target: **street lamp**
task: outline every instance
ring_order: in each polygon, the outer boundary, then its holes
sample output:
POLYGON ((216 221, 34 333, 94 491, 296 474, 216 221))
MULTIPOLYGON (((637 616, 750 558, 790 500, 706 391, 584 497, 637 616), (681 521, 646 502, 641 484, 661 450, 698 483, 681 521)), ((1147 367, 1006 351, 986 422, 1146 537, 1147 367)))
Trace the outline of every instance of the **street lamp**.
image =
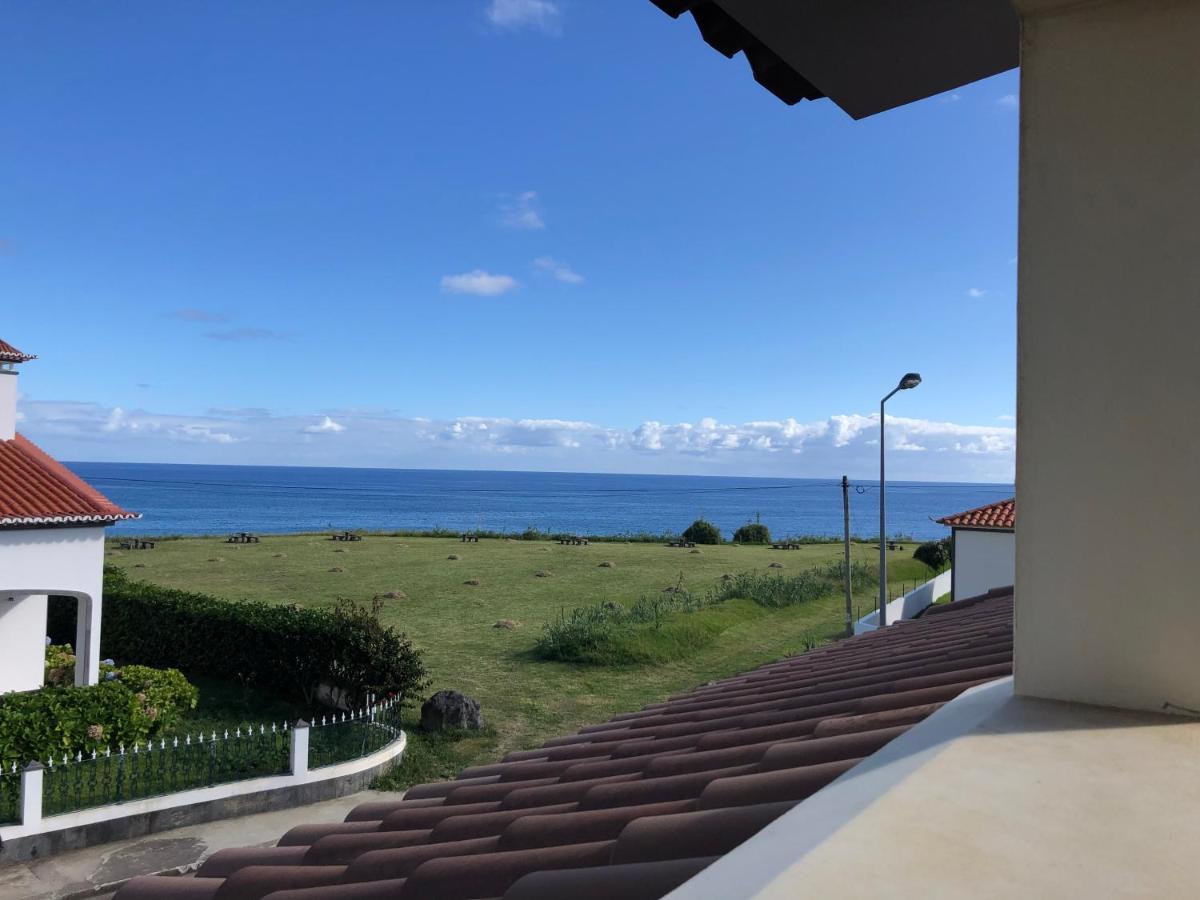
POLYGON ((903 376, 896 388, 883 398, 880 403, 880 494, 879 499, 880 521, 879 542, 880 564, 879 605, 878 624, 880 628, 887 626, 887 613, 888 593, 887 578, 886 507, 885 456, 885 403, 894 395, 900 391, 915 388, 921 383, 921 377, 918 373, 910 372, 903 376))

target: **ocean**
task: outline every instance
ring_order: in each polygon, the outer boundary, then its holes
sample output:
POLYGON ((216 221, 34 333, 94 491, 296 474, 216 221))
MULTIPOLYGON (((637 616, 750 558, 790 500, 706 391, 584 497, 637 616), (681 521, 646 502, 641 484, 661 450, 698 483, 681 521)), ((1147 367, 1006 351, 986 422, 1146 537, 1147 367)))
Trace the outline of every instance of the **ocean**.
MULTIPOLYGON (((473 529, 516 532, 531 526, 544 531, 600 535, 679 532, 698 516, 711 520, 728 536, 740 525, 759 518, 776 535, 842 535, 843 519, 840 479, 800 479, 523 472, 235 466, 70 462, 69 467, 123 507, 142 513, 142 519, 115 525, 113 532, 146 535, 197 535, 236 532, 284 533, 328 530, 473 529)), ((931 520, 1014 495, 1013 485, 897 482, 888 484, 888 534, 927 539, 945 536, 949 531, 931 520)), ((878 482, 851 482, 851 532, 865 536, 878 534, 878 482)))

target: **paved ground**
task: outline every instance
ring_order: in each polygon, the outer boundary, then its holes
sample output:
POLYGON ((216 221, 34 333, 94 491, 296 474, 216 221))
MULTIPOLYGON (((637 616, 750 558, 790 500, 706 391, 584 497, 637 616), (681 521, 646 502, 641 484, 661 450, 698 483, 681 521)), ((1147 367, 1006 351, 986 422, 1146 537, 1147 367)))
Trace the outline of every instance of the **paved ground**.
POLYGON ((284 832, 300 822, 340 821, 352 807, 367 800, 396 795, 366 790, 357 794, 306 806, 189 826, 144 837, 133 841, 107 844, 60 854, 28 863, 0 868, 0 900, 63 900, 76 897, 104 898, 123 882, 137 875, 190 871, 215 851, 225 848, 275 843, 284 832))

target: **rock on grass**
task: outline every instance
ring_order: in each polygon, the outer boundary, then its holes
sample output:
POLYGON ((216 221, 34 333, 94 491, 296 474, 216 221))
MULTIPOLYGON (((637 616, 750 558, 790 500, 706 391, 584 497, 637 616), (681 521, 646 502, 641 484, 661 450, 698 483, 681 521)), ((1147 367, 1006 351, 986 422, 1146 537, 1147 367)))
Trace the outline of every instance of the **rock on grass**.
POLYGON ((507 630, 514 630, 518 628, 520 623, 514 620, 508 619, 500 619, 492 627, 496 629, 507 630))
POLYGON ((775 568, 780 569, 784 568, 784 564, 777 562, 773 562, 769 564, 769 568, 775 568))
POLYGON ((332 573, 340 573, 344 572, 344 568, 340 566, 333 566, 328 571, 332 573))
POLYGON ((615 563, 611 561, 603 561, 599 563, 599 567, 606 568, 616 568, 615 563))
POLYGON ((481 586, 481 581, 476 578, 472 578, 462 582, 466 586, 481 586))
POLYGON ((535 573, 535 577, 542 578, 546 578, 553 577, 554 573, 546 570, 540 570, 535 573))
POLYGON ((402 600, 407 599, 407 596, 404 591, 398 590, 394 590, 375 595, 375 599, 402 600))
POLYGON ((460 560, 460 556, 457 554, 449 554, 446 560, 455 561, 460 560))

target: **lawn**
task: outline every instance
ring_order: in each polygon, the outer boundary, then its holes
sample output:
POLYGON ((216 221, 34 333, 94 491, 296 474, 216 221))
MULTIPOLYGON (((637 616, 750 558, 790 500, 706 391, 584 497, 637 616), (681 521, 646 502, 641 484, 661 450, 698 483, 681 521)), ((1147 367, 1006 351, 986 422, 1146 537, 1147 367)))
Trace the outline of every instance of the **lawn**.
MULTIPOLYGON (((381 617, 406 632, 423 652, 433 689, 454 688, 480 700, 489 729, 458 742, 413 735, 407 759, 393 786, 451 775, 458 769, 663 698, 672 693, 797 652, 814 642, 837 638, 843 629, 844 601, 840 596, 776 610, 738 600, 702 614, 707 628, 720 630, 717 638, 682 660, 652 665, 601 667, 541 661, 530 653, 543 625, 571 608, 605 601, 630 602, 681 582, 692 593, 704 593, 724 575, 752 571, 791 574, 841 557, 841 544, 809 545, 790 551, 731 545, 701 547, 701 553, 649 543, 594 543, 588 546, 496 539, 464 544, 453 538, 368 536, 360 542, 340 543, 319 535, 265 536, 259 544, 230 545, 215 537, 161 540, 153 551, 108 551, 108 560, 136 578, 226 598, 322 606, 344 596, 365 602, 388 592, 403 592, 404 599, 385 599, 381 617), (512 630, 494 627, 502 619, 518 623, 512 630)), ((911 558, 912 545, 889 555, 889 578, 894 592, 925 579, 928 569, 911 558)), ((856 618, 875 608, 873 588, 855 593, 856 618)), ((853 545, 853 559, 869 562, 878 559, 875 545, 853 545)), ((207 704, 206 717, 218 715, 225 703, 207 704)))

